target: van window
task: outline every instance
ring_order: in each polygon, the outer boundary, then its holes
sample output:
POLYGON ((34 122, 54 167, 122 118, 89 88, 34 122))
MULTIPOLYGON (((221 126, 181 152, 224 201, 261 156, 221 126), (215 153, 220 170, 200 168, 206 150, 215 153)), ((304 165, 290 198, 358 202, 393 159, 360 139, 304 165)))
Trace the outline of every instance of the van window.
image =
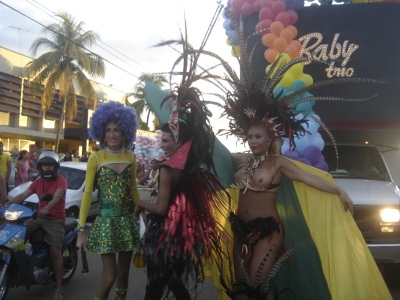
POLYGON ((338 153, 338 167, 336 170, 337 164, 337 160, 333 145, 325 145, 325 146, 322 152, 328 165, 329 171, 335 179, 335 177, 359 179, 381 180, 386 181, 390 180, 386 167, 381 155, 376 147, 353 145, 337 145, 338 153))

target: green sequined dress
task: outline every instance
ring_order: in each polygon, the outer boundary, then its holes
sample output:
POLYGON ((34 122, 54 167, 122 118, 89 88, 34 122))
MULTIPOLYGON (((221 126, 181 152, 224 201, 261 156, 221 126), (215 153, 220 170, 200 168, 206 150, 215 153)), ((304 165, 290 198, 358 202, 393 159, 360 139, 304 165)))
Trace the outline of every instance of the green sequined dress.
POLYGON ((112 169, 102 165, 97 172, 97 181, 98 195, 100 202, 99 214, 94 222, 88 238, 88 250, 102 254, 107 253, 115 253, 119 251, 130 251, 140 245, 139 224, 134 217, 134 203, 131 196, 131 183, 133 171, 133 166, 129 165, 119 174, 112 169))

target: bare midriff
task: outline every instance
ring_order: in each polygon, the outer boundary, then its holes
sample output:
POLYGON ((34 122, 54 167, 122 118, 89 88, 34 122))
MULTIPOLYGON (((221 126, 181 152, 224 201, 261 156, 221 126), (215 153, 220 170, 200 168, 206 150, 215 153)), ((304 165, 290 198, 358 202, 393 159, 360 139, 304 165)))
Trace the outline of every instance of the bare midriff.
POLYGON ((276 195, 278 188, 276 188, 270 191, 260 192, 255 192, 248 189, 244 194, 242 190, 240 193, 238 207, 236 214, 237 214, 239 218, 246 222, 257 218, 258 217, 266 218, 267 217, 274 217, 278 221, 280 218, 276 206, 276 195))

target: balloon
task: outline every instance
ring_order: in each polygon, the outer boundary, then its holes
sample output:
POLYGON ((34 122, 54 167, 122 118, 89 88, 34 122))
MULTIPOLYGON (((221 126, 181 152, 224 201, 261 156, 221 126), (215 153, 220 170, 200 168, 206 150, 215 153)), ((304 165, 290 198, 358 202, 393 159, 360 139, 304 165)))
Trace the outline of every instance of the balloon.
POLYGON ((298 32, 297 28, 295 26, 291 25, 287 26, 285 29, 291 30, 293 34, 293 38, 295 38, 297 36, 298 32))
POLYGON ((271 7, 274 13, 277 14, 281 12, 287 11, 286 10, 286 6, 284 2, 282 1, 275 1, 273 2, 271 7))
POLYGON ((292 30, 288 28, 285 28, 281 31, 280 36, 281 37, 286 39, 288 43, 292 41, 293 40, 295 36, 294 37, 293 32, 292 30))
POLYGON ((281 37, 277 37, 273 43, 273 48, 280 52, 284 52, 284 51, 288 45, 288 44, 287 40, 281 37))
POLYGON ((242 7, 243 3, 244 5, 245 0, 232 0, 232 9, 240 11, 242 7))
POLYGON ((317 163, 319 158, 320 158, 321 152, 321 151, 317 146, 311 145, 306 148, 305 148, 303 152, 303 156, 309 160, 312 164, 317 163))
POLYGON ((295 111, 303 113, 305 115, 307 115, 311 113, 312 109, 311 104, 307 102, 303 102, 303 103, 298 104, 295 109, 295 111))
POLYGON ((279 12, 275 17, 275 21, 278 21, 282 23, 285 28, 287 26, 290 25, 290 17, 288 13, 284 11, 283 12, 279 12))
POLYGON ((284 152, 284 156, 289 158, 297 160, 302 157, 302 154, 297 150, 289 150, 291 149, 288 150, 284 152))
POLYGON ((298 15, 296 11, 292 10, 288 10, 287 13, 289 17, 289 23, 290 25, 295 24, 298 20, 298 15))
POLYGON ((275 15, 271 8, 269 7, 262 7, 259 13, 259 20, 261 21, 266 19, 273 20, 274 20, 275 16, 275 15))
POLYGON ((311 85, 312 83, 313 85, 313 80, 312 76, 311 76, 307 74, 303 74, 297 79, 303 81, 306 85, 307 86, 311 85))
POLYGON ((272 33, 268 33, 263 35, 261 41, 264 46, 268 48, 272 48, 274 42, 277 37, 276 35, 272 33))
POLYGON ((280 34, 280 33, 284 28, 283 24, 282 23, 278 21, 274 21, 270 26, 270 28, 271 32, 277 35, 278 37, 280 34))
POLYGON ((299 80, 296 80, 296 82, 295 80, 290 88, 292 91, 296 91, 300 89, 305 87, 306 85, 303 81, 299 80))
POLYGON ((271 7, 273 2, 273 0, 261 0, 261 6, 264 7, 271 7))
POLYGON ((299 151, 301 153, 303 153, 304 149, 308 147, 309 145, 309 141, 307 137, 308 136, 302 136, 298 137, 295 137, 294 140, 296 147, 295 149, 299 151))
POLYGON ((309 137, 310 145, 313 145, 317 147, 321 150, 325 149, 324 148, 324 141, 321 136, 317 131, 316 133, 314 133, 309 137))
POLYGON ((290 46, 291 45, 297 48, 299 52, 302 48, 302 45, 300 41, 296 40, 294 40, 290 42, 290 46))
POLYGON ((319 162, 313 165, 314 167, 322 170, 328 172, 329 168, 327 163, 324 160, 323 162, 319 162))
POLYGON ((255 2, 254 0, 253 7, 254 12, 260 11, 262 7, 261 6, 261 0, 256 0, 255 2))
POLYGON ((280 99, 281 98, 289 91, 287 87, 283 86, 282 84, 278 84, 278 86, 274 89, 273 94, 276 99, 280 99))
POLYGON ((279 53, 278 51, 272 48, 267 49, 264 53, 264 56, 267 61, 272 64, 273 63, 275 62, 276 58, 279 53))
POLYGON ((254 12, 252 3, 246 2, 244 2, 241 8, 241 12, 242 12, 244 16, 248 16, 252 14, 254 12))
POLYGON ((271 28, 272 21, 268 19, 267 19, 260 21, 256 26, 256 30, 258 33, 258 34, 262 36, 266 34, 270 33, 270 26, 271 28))
POLYGON ((288 45, 285 49, 285 53, 287 53, 291 58, 292 59, 296 58, 300 56, 299 53, 299 51, 294 46, 288 45))
POLYGON ((304 158, 300 158, 297 160, 303 163, 308 165, 312 165, 312 164, 307 158, 303 157, 304 158))
POLYGON ((288 73, 286 73, 282 78, 278 84, 278 86, 282 86, 287 88, 288 90, 294 81, 294 78, 292 74, 288 73))

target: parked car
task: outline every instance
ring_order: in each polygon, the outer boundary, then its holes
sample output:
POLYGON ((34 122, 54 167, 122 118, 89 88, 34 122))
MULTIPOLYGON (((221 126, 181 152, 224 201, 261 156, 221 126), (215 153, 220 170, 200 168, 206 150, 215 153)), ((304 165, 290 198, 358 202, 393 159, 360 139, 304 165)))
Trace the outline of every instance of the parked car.
MULTIPOLYGON (((87 163, 75 162, 61 162, 60 164, 59 173, 67 179, 67 188, 65 208, 68 217, 77 218, 79 217, 79 212, 84 188, 85 178, 87 163)), ((9 192, 7 197, 7 201, 11 199, 28 188, 32 181, 36 180, 37 176, 29 182, 19 185, 9 192)), ((92 202, 88 216, 94 216, 98 214, 98 208, 97 189, 92 194, 92 202)), ((34 206, 38 204, 39 200, 36 194, 33 194, 25 200, 25 204, 29 206, 34 206)))
POLYGON ((377 263, 400 263, 400 192, 398 187, 394 182, 389 169, 383 157, 376 146, 368 145, 348 145, 338 145, 338 160, 337 160, 333 145, 326 145, 322 152, 329 167, 329 171, 337 184, 347 191, 353 202, 354 208, 354 218, 369 248, 377 263), (362 170, 359 169, 360 164, 364 164, 362 170), (366 167, 369 159, 368 172, 366 167))

